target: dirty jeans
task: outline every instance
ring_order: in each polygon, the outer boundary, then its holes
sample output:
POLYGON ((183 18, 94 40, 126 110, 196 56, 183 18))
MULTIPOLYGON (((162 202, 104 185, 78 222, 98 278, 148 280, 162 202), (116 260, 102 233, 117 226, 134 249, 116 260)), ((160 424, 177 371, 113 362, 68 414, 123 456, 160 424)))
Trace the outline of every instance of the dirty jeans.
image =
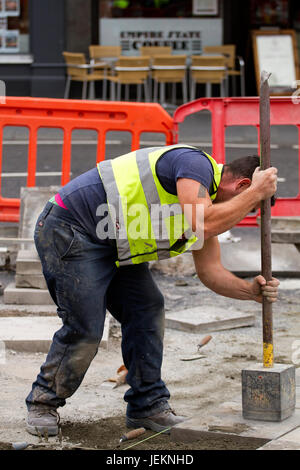
POLYGON ((42 405, 56 408, 65 405, 65 399, 71 396, 80 385, 91 362, 97 352, 103 331, 106 309, 121 323, 122 335, 122 352, 124 364, 128 370, 127 381, 130 386, 124 397, 127 404, 127 415, 132 418, 147 417, 169 408, 168 400, 170 396, 169 392, 161 378, 164 325, 164 306, 163 297, 151 276, 147 263, 132 266, 116 267, 116 248, 113 242, 96 242, 71 218, 66 210, 51 203, 47 203, 37 222, 34 235, 36 247, 40 257, 44 274, 50 294, 57 307, 58 316, 62 319, 63 326, 56 332, 46 359, 26 401, 28 409, 42 405))

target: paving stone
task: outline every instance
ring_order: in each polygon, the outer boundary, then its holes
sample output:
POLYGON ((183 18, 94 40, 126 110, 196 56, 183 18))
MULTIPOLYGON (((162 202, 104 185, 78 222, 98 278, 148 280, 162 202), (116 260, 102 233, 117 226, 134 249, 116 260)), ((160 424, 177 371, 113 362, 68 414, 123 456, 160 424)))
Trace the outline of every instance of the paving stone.
POLYGON ((298 444, 300 450, 300 426, 297 428, 281 437, 280 440, 285 441, 294 442, 298 444))
POLYGON ((16 270, 17 274, 42 274, 42 268, 40 260, 37 252, 34 248, 29 250, 19 250, 16 261, 16 270))
POLYGON ((10 283, 4 290, 4 304, 19 304, 23 305, 26 304, 33 305, 31 304, 40 305, 55 305, 47 289, 22 288, 17 288, 14 283, 10 283))
MULTIPOLYGON (((6 348, 17 351, 30 352, 48 352, 54 333, 62 327, 62 322, 59 317, 39 317, 4 317, 0 318, 0 340, 5 343, 6 348)), ((100 344, 101 347, 108 348, 109 330, 109 325, 110 315, 107 315, 106 318, 102 340, 100 344)))
POLYGON ((17 317, 24 316, 57 316, 56 312, 57 308, 55 304, 51 305, 31 305, 9 304, 0 304, 0 317, 9 317, 13 316, 17 317))
POLYGON ((257 450, 300 450, 300 427, 297 427, 297 428, 285 434, 279 438, 270 442, 266 444, 257 450))
POLYGON ((245 419, 242 417, 242 408, 241 397, 237 397, 233 402, 227 403, 220 406, 210 415, 204 414, 199 409, 199 415, 181 423, 172 428, 171 433, 171 440, 179 442, 189 442, 197 440, 203 436, 237 435, 241 437, 271 440, 277 439, 282 436, 292 431, 299 426, 300 420, 300 409, 296 409, 293 415, 281 422, 269 422, 245 419))
POLYGON ((28 274, 16 274, 15 279, 15 284, 16 288, 26 288, 43 289, 47 289, 47 285, 44 277, 43 274, 30 274, 26 273, 28 274))
POLYGON ((22 238, 33 238, 34 230, 37 220, 39 215, 43 209, 46 203, 55 193, 59 191, 60 187, 58 186, 51 186, 47 187, 22 187, 20 193, 20 197, 21 201, 20 210, 19 237, 22 238))
MULTIPOLYGON (((241 241, 237 243, 221 244, 221 258, 223 266, 239 276, 252 276, 261 273, 261 259, 260 232, 260 228, 251 228, 252 235, 248 234, 246 230, 242 230, 241 241)), ((272 267, 273 275, 277 276, 299 276, 300 272, 300 254, 295 246, 287 243, 281 244, 272 243, 272 267)))
POLYGON ((300 450, 300 443, 291 442, 282 440, 283 439, 276 439, 278 440, 273 440, 261 447, 256 450, 260 450, 286 450, 300 450))
POLYGON ((281 280, 280 283, 279 289, 282 290, 293 290, 300 289, 300 279, 283 279, 285 280, 281 280))
POLYGON ((175 312, 173 311, 166 313, 165 326, 168 328, 178 329, 178 330, 198 333, 200 332, 215 331, 241 327, 254 325, 255 321, 255 315, 251 314, 247 314, 237 310, 229 310, 224 308, 209 306, 199 306, 199 307, 187 309, 175 312))

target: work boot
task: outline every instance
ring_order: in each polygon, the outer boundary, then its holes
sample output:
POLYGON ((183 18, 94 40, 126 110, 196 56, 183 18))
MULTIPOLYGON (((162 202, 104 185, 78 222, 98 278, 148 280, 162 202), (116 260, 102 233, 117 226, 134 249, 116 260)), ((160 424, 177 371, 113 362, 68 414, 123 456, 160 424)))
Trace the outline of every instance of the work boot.
MULTIPOLYGON (((134 418, 126 417, 126 423, 127 427, 136 428, 143 427, 147 429, 150 429, 156 432, 160 432, 173 426, 187 419, 186 417, 176 415, 175 411, 170 408, 163 411, 152 416, 141 418, 134 418)), ((170 434, 170 430, 165 432, 170 434)))
POLYGON ((56 409, 41 406, 39 407, 35 407, 28 411, 28 414, 26 422, 26 429, 30 434, 37 435, 41 434, 42 436, 46 435, 50 436, 54 436, 58 434, 58 425, 60 420, 59 415, 56 409))

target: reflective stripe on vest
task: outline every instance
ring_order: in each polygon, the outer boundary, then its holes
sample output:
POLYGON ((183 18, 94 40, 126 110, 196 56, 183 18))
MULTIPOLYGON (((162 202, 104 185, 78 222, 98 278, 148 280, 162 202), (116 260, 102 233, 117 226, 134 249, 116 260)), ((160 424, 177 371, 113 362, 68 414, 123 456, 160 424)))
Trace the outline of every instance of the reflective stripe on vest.
MULTIPOLYGON (((164 259, 181 254, 197 241, 182 212, 178 197, 167 192, 160 183, 156 174, 156 163, 163 154, 174 148, 196 148, 191 146, 178 144, 171 146, 140 149, 112 160, 107 160, 99 163, 97 167, 105 189, 111 217, 115 231, 118 254, 118 265, 136 264, 153 260, 164 259), (136 220, 136 203, 141 208, 140 225, 136 220), (131 228, 139 226, 139 230, 133 233, 131 228), (158 212, 153 215, 153 208, 156 208, 158 212), (179 243, 178 240, 184 235, 183 241, 179 243), (164 215, 171 210, 171 216, 164 215)), ((205 154, 211 162, 214 173, 214 189, 218 187, 221 177, 222 166, 218 165, 209 155, 205 154)), ((216 194, 212 194, 211 199, 215 198, 216 194)))

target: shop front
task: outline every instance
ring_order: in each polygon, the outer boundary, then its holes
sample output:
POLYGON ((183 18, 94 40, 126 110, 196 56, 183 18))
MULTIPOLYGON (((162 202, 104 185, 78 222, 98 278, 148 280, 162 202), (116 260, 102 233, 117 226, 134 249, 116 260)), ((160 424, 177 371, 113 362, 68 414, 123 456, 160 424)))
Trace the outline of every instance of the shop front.
MULTIPOLYGON (((262 30, 291 29, 295 31, 298 55, 300 39, 300 4, 295 0, 216 0, 122 0, 0 0, 0 80, 5 82, 7 95, 27 96, 63 97, 66 78, 66 69, 62 54, 64 51, 85 53, 88 62, 89 45, 94 44, 121 46, 122 55, 138 55, 141 46, 171 46, 173 54, 196 55, 202 53, 205 46, 216 46, 224 44, 236 44, 236 54, 244 57, 246 74, 246 94, 257 94, 251 37, 251 30, 262 30)), ((72 90, 71 97, 80 97, 80 87, 76 88, 76 83, 72 90)))
POLYGON ((184 1, 180 0, 150 0, 142 2, 122 0, 116 1, 104 0, 99 3, 99 42, 103 45, 121 45, 123 55, 138 55, 140 46, 171 46, 173 54, 200 54, 206 45, 220 45, 223 41, 223 27, 222 8, 223 2, 216 0, 209 1, 193 0, 184 1))

